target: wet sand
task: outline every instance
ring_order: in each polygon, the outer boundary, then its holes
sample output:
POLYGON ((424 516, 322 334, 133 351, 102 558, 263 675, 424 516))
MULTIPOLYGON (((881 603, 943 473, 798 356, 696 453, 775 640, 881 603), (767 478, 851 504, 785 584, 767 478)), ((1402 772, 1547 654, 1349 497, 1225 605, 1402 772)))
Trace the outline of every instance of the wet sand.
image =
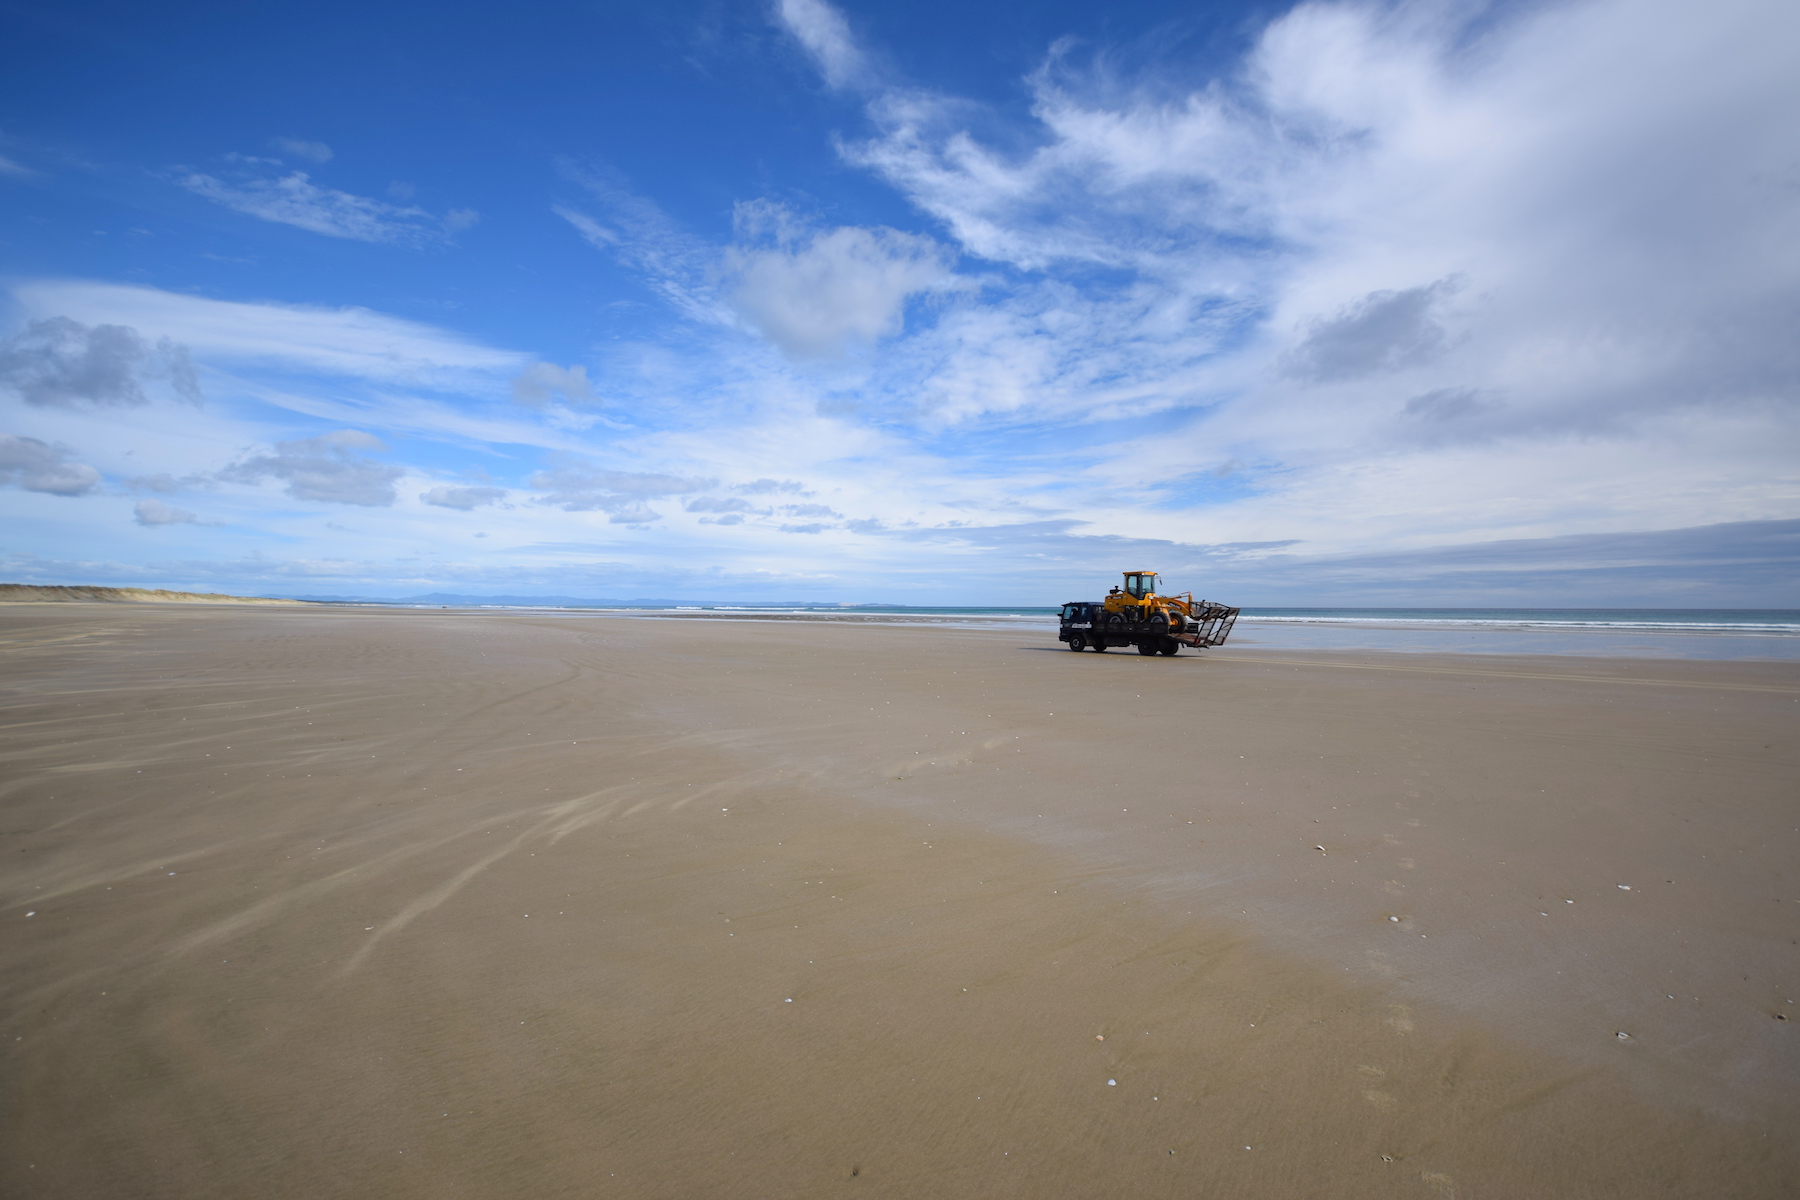
POLYGON ((692 1196, 1772 1197, 1800 1194, 1800 1034, 1799 671, 1793 664, 1223 650, 1172 659, 1069 653, 1033 632, 438 612, 60 605, 0 607, 0 899, 0 1194, 11 1196, 692 1196))

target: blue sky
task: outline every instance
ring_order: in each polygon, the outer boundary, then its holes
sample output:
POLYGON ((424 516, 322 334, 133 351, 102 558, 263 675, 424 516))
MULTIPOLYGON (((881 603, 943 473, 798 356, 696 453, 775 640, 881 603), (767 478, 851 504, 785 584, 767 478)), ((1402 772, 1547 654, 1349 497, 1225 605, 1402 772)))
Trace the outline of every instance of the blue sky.
POLYGON ((1792 68, 1800 11, 1783 3, 883 4, 803 0, 495 5, 134 6, 64 1, 0 6, 0 578, 317 595, 482 594, 1023 604, 1098 593, 1120 569, 1152 567, 1175 585, 1241 604, 1800 605, 1800 85, 1792 68))

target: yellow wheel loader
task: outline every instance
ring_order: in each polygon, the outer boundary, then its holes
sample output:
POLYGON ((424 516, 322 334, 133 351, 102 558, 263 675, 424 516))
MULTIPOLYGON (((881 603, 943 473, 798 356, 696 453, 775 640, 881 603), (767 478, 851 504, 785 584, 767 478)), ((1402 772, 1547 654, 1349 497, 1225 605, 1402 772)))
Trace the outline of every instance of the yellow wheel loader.
POLYGON ((1158 594, 1158 574, 1148 571, 1123 571, 1123 587, 1115 586, 1102 602, 1071 602, 1061 607, 1059 637, 1073 652, 1090 648, 1100 652, 1112 647, 1136 646, 1140 655, 1176 655, 1183 645, 1197 650, 1225 643, 1239 614, 1239 609, 1204 601, 1195 601, 1191 593, 1158 594))

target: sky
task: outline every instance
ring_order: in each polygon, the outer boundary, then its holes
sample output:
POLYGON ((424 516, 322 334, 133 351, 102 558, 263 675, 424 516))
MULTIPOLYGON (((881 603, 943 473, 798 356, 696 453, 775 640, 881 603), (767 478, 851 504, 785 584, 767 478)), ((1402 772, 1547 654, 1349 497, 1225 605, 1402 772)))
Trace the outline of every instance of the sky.
POLYGON ((1100 595, 1123 570, 1156 569, 1172 588, 1245 605, 1800 607, 1800 7, 1782 0, 1360 3, 970 3, 825 0, 262 5, 0 1, 0 579, 315 596, 492 595, 954 605, 1045 605, 1100 595))

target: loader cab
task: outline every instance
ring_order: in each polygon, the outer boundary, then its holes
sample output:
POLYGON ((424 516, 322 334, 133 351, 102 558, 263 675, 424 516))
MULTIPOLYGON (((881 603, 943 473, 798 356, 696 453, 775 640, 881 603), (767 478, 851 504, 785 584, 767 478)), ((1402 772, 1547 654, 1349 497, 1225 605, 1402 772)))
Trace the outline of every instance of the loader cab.
POLYGON ((1158 585, 1158 576, 1153 572, 1125 572, 1124 577, 1124 591, 1135 600, 1142 601, 1147 595, 1154 594, 1158 585))

